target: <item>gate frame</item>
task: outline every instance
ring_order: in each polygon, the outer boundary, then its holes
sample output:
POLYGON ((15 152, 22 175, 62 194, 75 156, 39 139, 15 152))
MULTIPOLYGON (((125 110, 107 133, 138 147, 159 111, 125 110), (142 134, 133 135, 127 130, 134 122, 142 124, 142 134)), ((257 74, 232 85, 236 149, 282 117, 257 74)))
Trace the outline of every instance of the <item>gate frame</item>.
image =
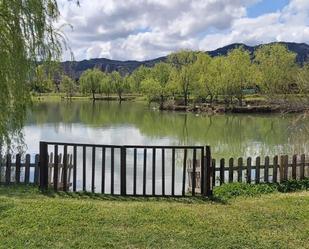
MULTIPOLYGON (((212 196, 212 182, 216 179, 212 179, 212 173, 211 154, 211 150, 210 146, 205 146, 202 151, 201 170, 201 196, 208 197, 212 196)), ((48 190, 48 144, 66 144, 64 143, 56 143, 50 142, 40 141, 39 163, 40 173, 40 178, 39 189, 43 191, 48 190)), ((136 145, 138 146, 128 145, 124 145, 120 146, 120 196, 127 196, 126 185, 126 148, 148 148, 153 146, 144 146, 136 145)), ((77 145, 72 143, 72 146, 77 145)), ((169 146, 172 148, 175 146, 169 146)), ((177 148, 177 146, 174 147, 177 148)))

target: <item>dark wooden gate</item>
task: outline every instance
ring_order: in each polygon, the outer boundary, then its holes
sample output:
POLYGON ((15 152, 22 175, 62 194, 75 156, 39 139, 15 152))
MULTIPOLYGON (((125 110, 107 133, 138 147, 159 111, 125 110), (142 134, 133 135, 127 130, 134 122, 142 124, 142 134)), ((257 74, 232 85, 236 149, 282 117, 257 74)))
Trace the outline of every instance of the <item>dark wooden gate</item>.
POLYGON ((72 143, 40 142, 40 189, 45 190, 52 187, 55 191, 61 190, 68 191, 88 191, 97 193, 126 196, 194 196, 198 195, 207 196, 211 195, 212 191, 211 176, 211 152, 209 146, 149 146, 127 145, 121 146, 115 145, 82 144, 72 143), (63 156, 63 162, 60 169, 59 164, 59 158, 60 152, 63 156), (69 155, 72 155, 72 164, 69 164, 69 155), (188 187, 188 181, 191 181, 191 188, 188 187))

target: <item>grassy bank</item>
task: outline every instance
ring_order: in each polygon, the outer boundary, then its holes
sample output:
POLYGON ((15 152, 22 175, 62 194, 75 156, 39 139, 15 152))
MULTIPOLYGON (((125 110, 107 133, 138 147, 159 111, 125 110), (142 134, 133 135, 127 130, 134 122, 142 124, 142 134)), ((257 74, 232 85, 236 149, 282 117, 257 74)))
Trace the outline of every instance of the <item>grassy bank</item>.
MULTIPOLYGON (((174 99, 176 100, 167 100, 162 107, 162 110, 171 111, 188 112, 192 112, 210 114, 235 113, 300 113, 307 112, 309 108, 309 104, 308 99, 301 95, 296 94, 292 94, 288 97, 280 95, 273 96, 272 100, 263 95, 253 94, 244 96, 243 106, 239 106, 238 102, 234 102, 227 106, 221 96, 217 101, 211 104, 207 103, 197 102, 194 98, 190 98, 187 106, 184 105, 179 96, 174 99)), ((64 94, 58 93, 46 93, 42 94, 36 94, 32 96, 33 102, 56 102, 64 100, 77 101, 92 101, 92 97, 90 96, 80 94, 76 95, 69 99, 66 98, 64 94)), ((149 103, 146 96, 138 94, 123 94, 122 101, 149 103)), ((108 97, 106 95, 96 94, 96 101, 110 101, 119 102, 119 99, 117 95, 113 94, 108 97)), ((157 100, 152 102, 153 105, 157 105, 159 108, 159 102, 157 100)))
POLYGON ((134 199, 103 197, 95 197, 87 195, 50 194, 45 196, 33 188, 12 187, 8 188, 0 187, 0 248, 7 248, 150 248, 308 248, 309 218, 309 192, 301 192, 289 194, 281 194, 277 193, 255 197, 247 198, 239 197, 226 203, 210 201, 204 201, 200 199, 134 199))

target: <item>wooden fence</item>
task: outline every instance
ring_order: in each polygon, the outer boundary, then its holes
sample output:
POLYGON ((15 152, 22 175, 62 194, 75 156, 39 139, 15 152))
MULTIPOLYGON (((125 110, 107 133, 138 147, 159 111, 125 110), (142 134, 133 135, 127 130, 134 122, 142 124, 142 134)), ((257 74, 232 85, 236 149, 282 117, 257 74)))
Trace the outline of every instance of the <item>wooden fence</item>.
MULTIPOLYGON (((257 157, 253 161, 251 157, 244 159, 239 157, 236 161, 233 157, 228 160, 222 159, 218 160, 214 159, 211 160, 211 187, 219 186, 225 183, 244 182, 252 184, 265 183, 279 183, 288 180, 301 180, 309 177, 309 161, 304 154, 300 155, 293 155, 290 159, 288 155, 276 156, 272 158, 267 156, 261 160, 261 157, 257 157)), ((197 162, 196 178, 199 178, 199 162, 197 162)), ((190 176, 192 173, 192 167, 188 167, 188 172, 190 176)), ((189 189, 191 188, 191 184, 189 180, 189 189)), ((188 178, 194 177, 192 176, 188 178)))
MULTIPOLYGON (((39 185, 40 180, 39 154, 33 155, 32 158, 30 154, 23 155, 19 154, 14 155, 8 154, 1 158, 0 159, 0 184, 4 185, 17 184, 32 184, 39 185)), ((59 189, 63 189, 63 184, 64 180, 63 176, 64 174, 63 167, 64 166, 62 153, 58 155, 59 168, 59 172, 58 176, 59 180, 59 189)), ((72 155, 68 155, 68 164, 67 162, 68 176, 70 177, 72 169, 72 155)), ((54 158, 53 153, 50 153, 48 157, 49 159, 48 168, 51 173, 54 165, 52 161, 54 158)), ((48 182, 52 185, 52 180, 49 176, 48 182)))

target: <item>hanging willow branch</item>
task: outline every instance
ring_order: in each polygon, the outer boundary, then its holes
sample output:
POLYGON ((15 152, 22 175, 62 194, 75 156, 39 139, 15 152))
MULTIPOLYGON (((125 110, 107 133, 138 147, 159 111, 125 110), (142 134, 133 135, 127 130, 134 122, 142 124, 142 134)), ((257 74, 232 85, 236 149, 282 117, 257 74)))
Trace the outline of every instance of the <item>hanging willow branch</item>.
POLYGON ((10 145, 13 139, 20 143, 22 140, 21 130, 23 126, 26 114, 26 109, 31 100, 29 92, 30 81, 33 76, 35 67, 38 63, 51 62, 59 59, 62 51, 64 36, 53 26, 59 17, 59 12, 56 0, 0 0, 0 100, 0 145, 10 145))

